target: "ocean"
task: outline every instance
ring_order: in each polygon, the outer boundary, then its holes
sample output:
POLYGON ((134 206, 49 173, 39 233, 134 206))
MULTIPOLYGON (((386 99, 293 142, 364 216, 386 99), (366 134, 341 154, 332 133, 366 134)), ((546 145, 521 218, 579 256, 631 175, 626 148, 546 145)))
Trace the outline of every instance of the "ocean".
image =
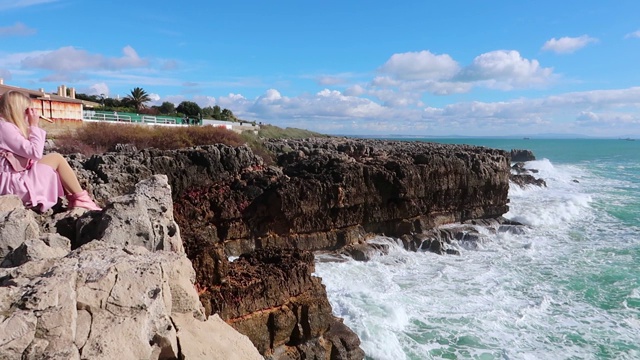
MULTIPOLYGON (((545 179, 548 188, 510 186, 510 210, 504 217, 527 224, 525 233, 518 235, 504 233, 493 235, 489 233, 475 246, 463 243, 453 243, 461 255, 438 255, 427 252, 410 252, 392 244, 390 254, 376 257, 368 262, 316 262, 316 274, 322 278, 335 314, 359 335, 367 358, 384 360, 427 359, 640 359, 640 141, 577 139, 573 140, 511 139, 427 139, 433 142, 462 143, 502 149, 530 149, 537 157, 525 167, 540 170, 533 176, 545 179)), ((394 243, 391 239, 380 237, 374 241, 394 243)))

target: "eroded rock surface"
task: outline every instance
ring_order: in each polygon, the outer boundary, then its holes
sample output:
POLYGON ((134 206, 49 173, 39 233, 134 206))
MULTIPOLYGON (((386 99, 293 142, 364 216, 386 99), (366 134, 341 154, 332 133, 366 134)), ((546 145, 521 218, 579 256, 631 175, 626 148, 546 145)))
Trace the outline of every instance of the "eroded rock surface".
MULTIPOLYGON (((249 336, 263 354, 274 359, 300 359, 313 357, 343 359, 362 359, 362 354, 352 332, 333 317, 319 279, 313 277, 308 251, 345 249, 350 246, 353 252, 367 256, 360 246, 372 233, 399 237, 425 233, 440 225, 476 219, 497 218, 508 211, 509 152, 473 146, 332 138, 328 139, 276 140, 268 142, 267 147, 276 154, 276 166, 268 166, 247 147, 231 148, 221 144, 173 151, 146 150, 114 152, 85 159, 77 157, 70 160, 82 178, 98 199, 104 201, 132 190, 137 181, 155 174, 166 174, 173 192, 175 220, 179 226, 186 254, 193 263, 206 307, 249 336), (248 254, 230 264, 226 256, 248 254)), ((429 250, 438 252, 447 251, 442 241, 429 241, 429 250)), ((407 247, 416 246, 416 239, 407 242, 407 247)))
MULTIPOLYGON (((207 320, 195 286, 195 274, 191 262, 180 249, 163 249, 148 244, 157 244, 165 238, 164 232, 152 231, 145 236, 147 242, 137 242, 139 227, 133 226, 129 235, 122 226, 135 210, 157 220, 155 224, 170 221, 171 217, 148 215, 163 207, 171 213, 172 202, 166 176, 157 175, 137 185, 135 193, 121 201, 116 199, 121 206, 108 221, 98 216, 94 224, 108 234, 119 234, 89 241, 71 251, 71 240, 58 233, 40 231, 56 229, 55 222, 82 224, 82 219, 94 219, 96 212, 80 213, 76 211, 55 214, 53 221, 45 216, 37 216, 9 197, 0 197, 0 210, 9 215, 0 221, 0 248, 8 249, 0 269, 0 359, 228 359, 229 354, 238 359, 263 359, 247 338, 214 318, 207 320), (36 221, 36 226, 9 226, 15 219, 10 216, 25 210, 26 225, 36 221), (207 346, 192 342, 195 332, 207 346), (219 342, 219 336, 229 340, 229 344, 219 342), (149 200, 141 205, 141 199, 149 200)), ((177 242, 181 242, 177 232, 177 242)))
POLYGON ((314 271, 314 257, 309 251, 267 248, 243 255, 229 265, 228 279, 224 284, 214 287, 206 296, 212 309, 239 331, 249 337, 260 352, 267 358, 280 359, 284 358, 299 359, 362 359, 365 353, 359 348, 360 341, 355 333, 342 324, 341 320, 332 315, 331 308, 321 279, 312 275, 314 271))

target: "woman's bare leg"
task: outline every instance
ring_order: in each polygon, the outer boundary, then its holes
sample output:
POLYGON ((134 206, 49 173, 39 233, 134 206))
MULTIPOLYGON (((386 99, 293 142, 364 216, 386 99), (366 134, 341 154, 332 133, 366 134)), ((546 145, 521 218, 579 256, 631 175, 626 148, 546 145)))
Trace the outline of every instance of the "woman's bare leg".
POLYGON ((66 160, 63 156, 58 153, 51 153, 42 157, 38 162, 38 163, 47 165, 53 168, 59 174, 63 188, 69 194, 75 194, 81 192, 82 188, 79 182, 75 173, 66 160))

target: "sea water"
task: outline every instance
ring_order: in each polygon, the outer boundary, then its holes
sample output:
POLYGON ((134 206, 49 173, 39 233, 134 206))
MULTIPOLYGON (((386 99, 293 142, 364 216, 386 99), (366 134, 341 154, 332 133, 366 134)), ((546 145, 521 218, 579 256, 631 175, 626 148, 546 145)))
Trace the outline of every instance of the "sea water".
MULTIPOLYGON (((531 149, 538 159, 527 163, 526 167, 540 170, 535 176, 544 179, 549 186, 520 188, 512 184, 509 191, 510 209, 505 217, 526 224, 525 234, 489 234, 475 247, 454 243, 461 255, 438 255, 427 252, 410 252, 392 244, 389 255, 378 256, 367 262, 316 262, 316 274, 322 278, 335 314, 358 334, 368 359, 640 359, 640 141, 610 140, 567 140, 441 139, 436 142, 463 143, 505 149, 531 149)), ((380 236, 376 241, 394 243, 380 236)))

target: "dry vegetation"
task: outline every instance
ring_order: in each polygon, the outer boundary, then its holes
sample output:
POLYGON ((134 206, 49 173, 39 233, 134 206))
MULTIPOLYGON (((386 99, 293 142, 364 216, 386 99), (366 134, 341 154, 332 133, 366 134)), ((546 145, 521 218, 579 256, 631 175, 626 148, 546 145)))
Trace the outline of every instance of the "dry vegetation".
POLYGON ((273 164, 273 155, 267 151, 260 138, 295 138, 319 136, 323 135, 304 130, 291 128, 283 129, 273 126, 262 127, 258 136, 247 133, 241 135, 223 128, 210 126, 194 126, 174 127, 152 126, 127 124, 89 123, 75 131, 58 136, 55 140, 57 151, 63 154, 81 153, 87 156, 113 150, 116 144, 130 144, 139 149, 152 148, 167 150, 220 143, 231 146, 239 146, 245 144, 252 148, 253 152, 262 157, 267 164, 273 164))

